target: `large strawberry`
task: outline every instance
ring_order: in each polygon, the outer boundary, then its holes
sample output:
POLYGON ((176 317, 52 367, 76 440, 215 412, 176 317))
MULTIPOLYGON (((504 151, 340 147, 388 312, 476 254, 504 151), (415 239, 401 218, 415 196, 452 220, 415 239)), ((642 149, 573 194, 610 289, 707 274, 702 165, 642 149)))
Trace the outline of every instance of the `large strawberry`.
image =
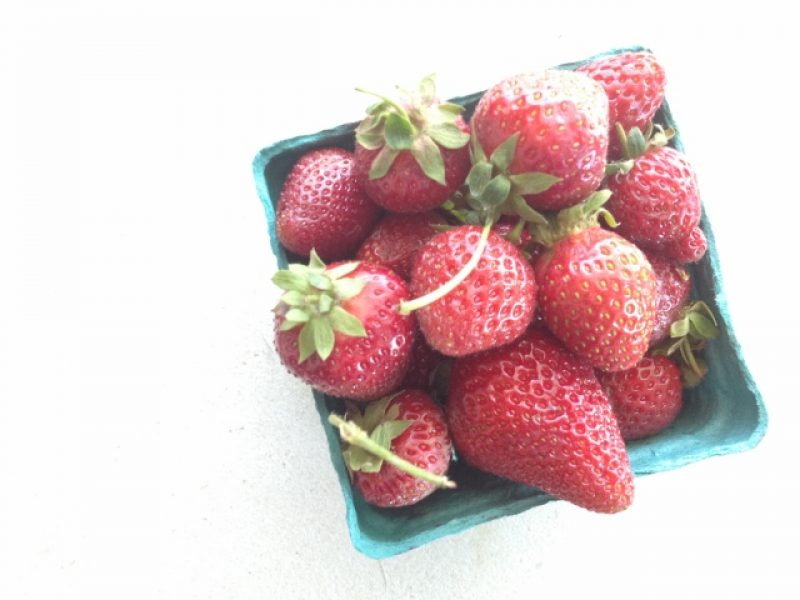
POLYGON ((656 290, 657 300, 654 329, 649 343, 652 346, 662 341, 669 333, 670 326, 678 317, 689 296, 691 289, 691 276, 686 268, 658 254, 647 251, 646 255, 653 269, 656 279, 656 290))
POLYGON ((433 294, 435 301, 423 300, 421 309, 416 302, 404 303, 404 310, 416 310, 419 326, 429 344, 436 350, 448 356, 461 356, 510 342, 523 333, 530 323, 535 309, 537 287, 531 266, 521 255, 519 249, 501 237, 475 226, 464 225, 438 234, 426 242, 418 252, 412 269, 411 290, 415 297, 433 294), (463 281, 443 295, 439 292, 471 263, 475 265, 463 281), (486 245, 481 254, 482 239, 486 245))
POLYGON ((698 225, 701 215, 701 205, 696 176, 686 157, 676 150, 665 145, 674 132, 658 128, 654 136, 652 126, 643 135, 637 127, 626 135, 619 129, 626 160, 611 167, 616 172, 607 179, 607 186, 613 192, 607 206, 619 223, 617 232, 638 244, 656 249, 687 237, 698 225))
POLYGON ((381 264, 391 269, 405 279, 409 279, 414 257, 416 253, 423 243, 437 233, 436 225, 446 225, 445 219, 435 211, 426 213, 405 215, 389 213, 382 219, 359 248, 356 254, 356 259, 375 264, 381 264))
POLYGON ((617 122, 627 131, 634 127, 644 130, 664 100, 666 78, 663 67, 651 52, 625 52, 597 59, 579 67, 576 71, 584 73, 602 85, 609 99, 610 142, 609 155, 617 158, 620 148, 614 132, 617 122))
POLYGON ((601 86, 584 74, 558 70, 549 70, 537 73, 519 75, 502 81, 488 90, 479 101, 471 122, 477 142, 487 156, 515 135, 517 139, 513 158, 502 169, 510 176, 520 177, 530 173, 546 173, 561 180, 544 191, 526 191, 524 178, 515 182, 530 205, 539 209, 558 209, 577 203, 597 188, 603 179, 608 142, 608 100, 601 86))
POLYGON ((345 149, 331 147, 313 150, 303 155, 292 168, 283 185, 278 201, 276 215, 276 227, 278 238, 283 246, 295 253, 306 257, 313 248, 326 261, 342 259, 351 255, 371 231, 381 214, 380 208, 370 201, 362 189, 361 183, 354 170, 353 155, 345 149))
POLYGON ((451 459, 451 442, 443 411, 427 393, 417 390, 407 390, 368 404, 363 414, 358 406, 349 404, 345 420, 333 413, 329 418, 330 422, 338 427, 346 445, 343 453, 346 465, 352 476, 353 483, 367 502, 382 507, 400 507, 414 504, 428 496, 438 487, 456 487, 445 475, 451 459))
POLYGON ((447 409, 451 435, 460 457, 479 469, 532 486, 593 511, 612 513, 628 508, 633 498, 633 479, 626 450, 610 405, 590 365, 570 352, 544 330, 533 327, 515 342, 478 355, 457 359, 453 365, 447 409))
POLYGON ((623 439, 630 441, 654 435, 671 424, 679 414, 682 404, 681 373, 675 363, 665 356, 646 356, 639 363, 629 370, 612 373, 597 372, 598 377, 613 407, 623 439))
POLYGON ((289 270, 280 270, 272 280, 286 291, 275 310, 275 345, 281 361, 288 370, 312 386, 328 394, 360 400, 372 400, 395 390, 404 377, 408 367, 416 326, 414 316, 400 315, 398 308, 401 302, 408 299, 408 288, 401 278, 385 267, 356 262, 338 263, 326 266, 312 250, 310 265, 290 265, 289 270))
POLYGON ((363 176, 365 192, 375 203, 393 212, 412 213, 428 211, 440 205, 463 183, 470 167, 468 146, 469 128, 461 116, 464 107, 451 103, 442 103, 436 99, 433 77, 424 78, 416 92, 408 94, 403 103, 375 94, 380 100, 368 109, 368 115, 356 129, 355 161, 358 172, 363 176))
POLYGON ((538 258, 536 270, 539 287, 539 307, 547 327, 573 352, 588 359, 594 367, 607 371, 618 371, 633 367, 645 355, 654 325, 656 302, 656 280, 652 267, 643 252, 632 243, 616 233, 601 228, 597 223, 598 214, 603 214, 602 205, 608 197, 608 191, 594 193, 585 203, 560 212, 552 227, 538 229, 534 237, 550 247, 538 258))

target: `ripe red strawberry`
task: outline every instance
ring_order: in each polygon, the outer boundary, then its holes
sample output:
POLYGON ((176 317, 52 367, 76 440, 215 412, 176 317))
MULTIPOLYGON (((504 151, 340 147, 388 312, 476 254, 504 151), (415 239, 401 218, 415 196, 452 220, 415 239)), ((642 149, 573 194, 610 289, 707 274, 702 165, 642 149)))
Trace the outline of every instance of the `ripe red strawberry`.
MULTIPOLYGON (((524 260, 517 248, 491 232, 476 268, 453 291, 417 311, 419 326, 429 344, 435 349, 448 356, 461 356, 510 342, 523 333, 531 321, 535 307, 536 284, 530 264, 524 260)), ((474 226, 463 226, 437 234, 418 251, 412 272, 411 289, 415 297, 431 292, 451 280, 472 257, 481 237, 481 228, 474 226)))
POLYGON ((447 409, 451 435, 459 455, 468 463, 480 469, 542 490, 593 511, 612 513, 628 508, 633 498, 633 479, 626 450, 610 405, 590 365, 570 352, 544 330, 533 327, 515 342, 478 355, 457 359, 453 366, 447 409))
POLYGON ((708 247, 707 241, 702 229, 696 225, 687 235, 679 239, 673 240, 660 245, 656 248, 659 252, 677 262, 685 264, 697 262, 704 257, 708 247))
POLYGON ((356 130, 355 160, 357 169, 363 178, 365 192, 377 204, 393 212, 408 213, 424 212, 438 207, 463 183, 470 168, 468 144, 469 128, 460 115, 464 107, 450 103, 442 103, 436 99, 433 80, 431 76, 424 78, 416 94, 409 94, 403 104, 379 95, 380 101, 368 109, 368 115, 356 130))
POLYGON ((614 132, 616 123, 620 123, 626 131, 634 127, 644 130, 663 102, 666 79, 664 69, 653 54, 649 52, 626 52, 591 61, 576 70, 584 73, 602 85, 609 99, 610 142, 609 155, 615 157, 619 155, 620 148, 614 132))
POLYGON ((613 373, 598 372, 598 377, 613 407, 623 439, 629 441, 651 436, 666 428, 677 418, 682 406, 682 390, 680 369, 672 361, 664 356, 647 356, 630 370, 613 373))
POLYGON ((654 329, 649 343, 651 347, 668 337, 670 327, 679 315, 689 296, 691 289, 691 277, 686 268, 652 252, 647 252, 646 255, 653 269, 656 279, 656 294, 657 298, 654 329))
POLYGON ((445 219, 437 213, 433 212, 405 215, 391 213, 386 215, 362 244, 355 255, 357 259, 370 263, 383 265, 391 269, 405 279, 409 279, 414 257, 423 243, 438 232, 433 225, 447 225, 445 219))
POLYGON ((402 383, 401 387, 406 389, 408 388, 426 390, 430 390, 434 387, 432 379, 434 372, 443 359, 443 356, 429 345, 422 334, 419 331, 412 346, 410 364, 406 376, 402 383))
POLYGON ((292 168, 284 184, 279 197, 276 214, 276 226, 278 238, 284 247, 299 255, 308 256, 313 247, 325 261, 336 260, 351 256, 372 229, 380 216, 381 211, 363 192, 360 181, 354 170, 353 154, 341 148, 322 148, 305 153, 292 168))
POLYGON ((382 507, 400 507, 415 504, 431 494, 438 487, 455 487, 444 475, 449 467, 451 455, 451 442, 443 411, 427 393, 417 390, 407 390, 368 404, 363 415, 358 407, 350 405, 346 416, 348 423, 332 414, 331 422, 339 427, 342 436, 348 444, 343 452, 346 464, 352 475, 353 484, 367 502, 382 507), (393 462, 397 457, 408 464, 393 462))
POLYGON ((586 75, 569 71, 551 70, 508 78, 489 89, 480 100, 471 121, 475 136, 487 157, 516 133, 518 138, 513 158, 504 170, 511 176, 534 172, 546 173, 561 179, 544 191, 533 193, 522 188, 521 192, 532 207, 539 209, 558 209, 577 203, 597 188, 603 179, 608 142, 608 100, 601 86, 586 75))
MULTIPOLYGON (((617 371, 631 368, 644 356, 653 330, 656 304, 656 280, 652 267, 640 249, 621 236, 596 226, 596 212, 593 226, 591 218, 587 229, 568 230, 567 234, 551 244, 550 249, 539 257, 536 271, 539 285, 539 307, 547 327, 572 351, 588 360, 594 367, 607 371, 617 371)), ((566 209, 579 215, 581 210, 592 214, 608 195, 602 191, 589 198, 586 204, 566 209)), ((568 221, 563 210, 558 219, 562 224, 568 221)))
POLYGON ((409 297, 406 283, 393 272, 381 266, 355 262, 334 264, 326 267, 313 252, 310 266, 291 265, 289 270, 279 271, 272 280, 286 291, 275 310, 275 345, 281 361, 289 371, 315 388, 332 395, 361 400, 372 400, 395 390, 406 375, 416 328, 414 316, 400 315, 398 305, 409 297))
POLYGON ((644 246, 657 248, 688 236, 697 225, 701 216, 701 204, 695 173, 684 155, 669 147, 651 146, 638 156, 632 156, 633 164, 629 172, 619 172, 610 176, 607 181, 608 188, 613 192, 607 206, 619 223, 618 233, 636 243, 644 246))

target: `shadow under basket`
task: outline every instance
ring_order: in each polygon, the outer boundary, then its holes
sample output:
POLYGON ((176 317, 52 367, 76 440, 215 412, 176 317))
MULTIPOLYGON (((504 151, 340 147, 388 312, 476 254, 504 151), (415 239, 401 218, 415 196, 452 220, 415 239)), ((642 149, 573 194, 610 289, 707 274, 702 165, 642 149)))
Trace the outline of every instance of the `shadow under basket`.
MULTIPOLYGON (((710 457, 738 452, 754 447, 764 435, 767 424, 767 414, 759 391, 743 359, 740 346, 734 335, 720 273, 719 261, 711 225, 704 214, 701 225, 708 240, 708 252, 701 262, 691 266, 693 297, 704 300, 718 317, 721 334, 705 351, 710 373, 700 386, 685 393, 683 411, 671 426, 655 436, 627 444, 634 473, 639 476, 673 469, 710 457)), ((356 549, 373 558, 382 558, 401 553, 441 537, 457 533, 486 521, 519 513, 555 499, 539 490, 483 473, 456 461, 452 465, 448 475, 459 483, 456 490, 440 490, 414 506, 397 509, 383 509, 367 504, 352 489, 342 457, 338 432, 326 421, 331 411, 340 411, 340 402, 314 390, 313 394, 345 500, 347 522, 352 542, 356 549)), ((355 123, 348 123, 331 129, 278 142, 261 150, 254 159, 253 168, 258 194, 265 211, 272 251, 280 268, 287 267, 287 253, 278 242, 275 225, 275 208, 285 177, 299 157, 313 148, 335 146, 353 149, 355 123)), ((666 100, 655 117, 656 122, 675 129, 676 134, 670 145, 683 152, 679 131, 666 100)), ((469 117, 482 93, 478 92, 451 100, 466 107, 465 119, 469 117)), ((571 69, 599 57, 647 48, 634 47, 617 49, 556 68, 571 69)))

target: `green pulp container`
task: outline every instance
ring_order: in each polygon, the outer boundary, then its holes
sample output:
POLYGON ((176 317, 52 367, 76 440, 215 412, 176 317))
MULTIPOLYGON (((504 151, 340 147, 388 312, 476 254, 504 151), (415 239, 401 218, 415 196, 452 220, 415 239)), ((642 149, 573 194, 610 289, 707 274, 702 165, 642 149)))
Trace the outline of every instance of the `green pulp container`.
MULTIPOLYGON (((699 387, 685 393, 683 410, 673 425, 653 437, 629 443, 628 448, 634 474, 643 475, 674 469, 702 459, 751 449, 765 436, 767 414, 760 394, 743 358, 731 324, 711 225, 704 214, 701 225, 708 239, 709 250, 702 261, 692 266, 693 296, 707 302, 719 318, 721 336, 709 345, 705 355, 710 368, 709 375, 699 387)), ((440 490, 416 505, 397 509, 381 509, 368 504, 352 489, 341 454, 338 433, 326 420, 331 411, 341 412, 341 402, 316 391, 312 391, 344 497, 347 521, 353 546, 369 557, 382 558, 401 553, 441 537, 453 534, 490 520, 519 513, 555 499, 537 489, 508 481, 476 470, 456 459, 448 474, 459 484, 456 490, 440 490)), ((272 251, 280 268, 287 267, 287 253, 278 240, 275 227, 275 207, 284 181, 290 169, 300 156, 315 147, 336 146, 353 150, 355 122, 278 142, 261 150, 254 159, 253 168, 258 194, 265 211, 272 251)), ((671 143, 676 149, 684 151, 678 128, 665 100, 656 117, 656 122, 675 128, 676 134, 671 143)), ((601 56, 647 49, 634 47, 617 49, 580 61, 561 65, 557 68, 572 69, 601 56)), ((478 92, 451 100, 466 107, 465 119, 469 117, 482 93, 478 92)))

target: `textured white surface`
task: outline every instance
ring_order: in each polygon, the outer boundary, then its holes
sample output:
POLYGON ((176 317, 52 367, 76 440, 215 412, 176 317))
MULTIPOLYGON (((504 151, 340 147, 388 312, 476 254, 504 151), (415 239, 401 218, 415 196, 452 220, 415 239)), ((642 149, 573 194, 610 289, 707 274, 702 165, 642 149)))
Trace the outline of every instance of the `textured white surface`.
POLYGON ((794 548, 800 532, 794 504, 800 489, 794 470, 797 393, 793 346, 797 338, 795 243, 796 204, 795 82, 796 32, 787 12, 768 2, 703 11, 700 3, 677 3, 642 16, 642 3, 541 6, 533 3, 407 2, 380 9, 378 3, 270 4, 137 2, 111 9, 106 2, 52 3, 10 2, 0 8, 0 269, 4 282, 0 306, 0 598, 30 598, 345 598, 688 597, 799 597, 794 548), (668 95, 696 168, 718 241, 734 323, 771 415, 769 434, 758 449, 639 480, 635 505, 624 514, 605 518, 559 503, 485 525, 381 563, 355 553, 347 538, 342 499, 308 388, 282 372, 272 348, 270 310, 277 297, 268 280, 274 268, 250 172, 254 152, 273 141, 359 118, 365 102, 351 90, 357 84, 380 90, 437 71, 442 97, 482 89, 503 76, 634 43, 651 45, 669 69, 668 95))

